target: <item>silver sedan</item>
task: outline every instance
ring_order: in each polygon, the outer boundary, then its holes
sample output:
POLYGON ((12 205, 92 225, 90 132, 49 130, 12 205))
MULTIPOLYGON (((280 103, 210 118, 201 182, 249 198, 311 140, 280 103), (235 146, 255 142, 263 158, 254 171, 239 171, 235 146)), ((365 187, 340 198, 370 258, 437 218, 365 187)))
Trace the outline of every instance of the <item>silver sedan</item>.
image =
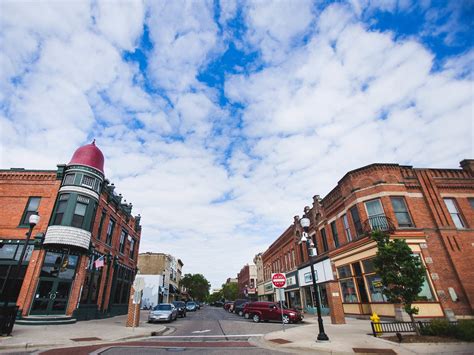
POLYGON ((170 322, 177 319, 178 313, 176 308, 173 304, 167 303, 161 303, 154 307, 150 312, 148 318, 148 322, 150 323, 155 322, 159 322, 163 321, 166 322, 170 322))

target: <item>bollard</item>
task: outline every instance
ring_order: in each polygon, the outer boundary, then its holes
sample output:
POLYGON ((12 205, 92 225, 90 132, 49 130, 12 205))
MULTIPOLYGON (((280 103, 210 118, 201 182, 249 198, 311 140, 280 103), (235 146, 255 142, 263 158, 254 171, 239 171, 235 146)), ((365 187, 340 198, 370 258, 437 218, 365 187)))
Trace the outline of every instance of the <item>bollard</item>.
POLYGON ((382 335, 382 328, 380 323, 380 319, 378 315, 374 312, 373 311, 372 317, 371 315, 370 320, 374 323, 375 335, 378 336, 382 335))

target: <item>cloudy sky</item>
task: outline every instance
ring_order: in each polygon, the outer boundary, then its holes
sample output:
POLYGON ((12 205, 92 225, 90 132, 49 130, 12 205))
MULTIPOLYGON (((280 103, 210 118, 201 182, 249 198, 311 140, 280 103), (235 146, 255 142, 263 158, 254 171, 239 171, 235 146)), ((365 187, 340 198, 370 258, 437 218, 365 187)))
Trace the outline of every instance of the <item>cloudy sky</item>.
POLYGON ((0 4, 0 168, 19 167, 54 170, 57 163, 67 163, 77 147, 95 140, 105 156, 106 175, 142 216, 143 230, 140 251, 168 252, 184 260, 185 272, 203 273, 215 288, 238 272, 257 252, 265 250, 317 194, 326 195, 347 171, 373 162, 393 162, 421 167, 457 168, 460 160, 473 157, 473 124, 474 2, 468 0, 438 1, 391 0, 313 1, 296 0, 252 1, 49 1, 36 2, 2 0, 0 4))

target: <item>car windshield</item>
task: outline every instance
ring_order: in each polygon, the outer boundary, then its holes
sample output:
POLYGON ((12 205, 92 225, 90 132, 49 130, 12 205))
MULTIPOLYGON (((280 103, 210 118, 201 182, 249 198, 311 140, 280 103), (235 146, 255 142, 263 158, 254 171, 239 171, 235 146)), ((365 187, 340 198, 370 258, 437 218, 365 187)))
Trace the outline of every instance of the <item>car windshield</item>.
POLYGON ((196 305, 195 304, 194 302, 188 302, 187 305, 192 306, 196 305))
POLYGON ((274 305, 278 308, 288 309, 288 307, 284 304, 279 303, 274 305))
POLYGON ((154 310, 157 311, 167 311, 171 310, 171 305, 161 304, 156 306, 155 306, 154 310))
POLYGON ((183 302, 173 302, 173 304, 177 307, 181 307, 185 305, 185 303, 183 302))

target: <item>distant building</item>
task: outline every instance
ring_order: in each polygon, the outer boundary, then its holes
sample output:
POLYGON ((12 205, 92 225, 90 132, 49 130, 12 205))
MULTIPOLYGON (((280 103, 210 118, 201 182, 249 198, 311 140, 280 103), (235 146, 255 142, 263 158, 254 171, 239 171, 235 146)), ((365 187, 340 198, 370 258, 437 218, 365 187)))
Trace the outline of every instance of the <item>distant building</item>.
POLYGON ((104 156, 94 142, 77 149, 68 165, 58 165, 56 170, 30 170, 22 169, 0 170, 0 280, 0 301, 16 302, 23 318, 39 315, 46 321, 54 316, 72 317, 79 320, 97 318, 127 313, 130 288, 135 276, 138 250, 141 232, 140 216, 132 216, 132 205, 125 202, 120 194, 115 193, 115 186, 106 179, 104 173, 104 156), (25 233, 29 228, 28 217, 37 211, 41 217, 40 222, 34 229, 19 274, 14 270, 25 245, 25 233))
POLYGON ((226 280, 226 284, 233 283, 238 283, 238 279, 236 278, 229 278, 226 280))
POLYGON ((246 264, 241 270, 237 276, 239 292, 239 297, 243 298, 256 299, 257 297, 256 293, 257 275, 256 266, 252 264, 246 264))
MULTIPOLYGON (((167 303, 172 301, 181 300, 181 293, 179 285, 182 275, 183 262, 170 254, 145 252, 138 255, 138 267, 140 272, 140 276, 153 275, 160 275, 159 296, 159 303, 163 302, 167 303)), ((156 278, 148 278, 151 280, 156 280, 156 278)))
POLYGON ((257 275, 257 288, 256 292, 257 294, 258 300, 263 300, 264 298, 264 284, 265 280, 264 279, 263 264, 262 257, 262 253, 257 253, 259 254, 256 254, 253 260, 254 263, 256 267, 257 275))

